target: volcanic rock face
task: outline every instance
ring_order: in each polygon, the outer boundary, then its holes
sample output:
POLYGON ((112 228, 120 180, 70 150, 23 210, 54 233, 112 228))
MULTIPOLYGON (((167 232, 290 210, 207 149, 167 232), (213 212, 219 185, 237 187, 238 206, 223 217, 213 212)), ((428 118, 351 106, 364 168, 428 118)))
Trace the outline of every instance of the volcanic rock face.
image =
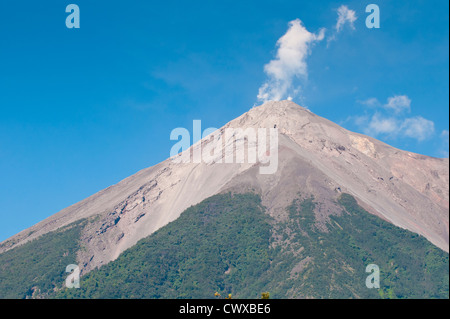
MULTIPOLYGON (((171 159, 144 170, 80 202, 65 209, 4 242, 0 246, 0 253, 44 234, 83 218, 89 218, 91 222, 85 228, 82 235, 83 249, 79 252, 78 259, 83 272, 87 272, 118 257, 120 253, 175 219, 187 208, 215 194, 226 191, 253 190, 259 193, 271 216, 279 220, 287 219, 286 208, 298 194, 299 190, 320 199, 321 204, 315 211, 317 221, 325 221, 336 208, 335 198, 341 192, 350 193, 370 212, 396 225, 422 235, 437 246, 449 252, 449 160, 433 158, 399 150, 367 136, 351 132, 289 101, 266 103, 247 112, 220 129, 221 134, 227 128, 278 128, 278 168, 274 174, 260 174, 259 166, 265 164, 239 163, 176 163, 171 159)), ((230 143, 219 134, 219 138, 209 143, 230 143)), ((190 148, 197 148, 209 141, 205 139, 190 148)))

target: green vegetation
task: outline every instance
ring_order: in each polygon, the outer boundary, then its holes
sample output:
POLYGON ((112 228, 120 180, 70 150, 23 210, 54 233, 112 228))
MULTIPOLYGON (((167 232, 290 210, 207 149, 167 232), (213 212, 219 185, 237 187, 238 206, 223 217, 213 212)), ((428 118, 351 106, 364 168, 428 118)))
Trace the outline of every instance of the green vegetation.
POLYGON ((258 196, 250 194, 238 195, 225 194, 214 196, 187 210, 176 220, 153 234, 122 254, 117 260, 83 277, 81 289, 68 289, 56 296, 62 298, 209 298, 222 295, 238 298, 258 298, 258 291, 270 291, 270 297, 278 298, 448 298, 448 255, 428 242, 425 238, 394 226, 363 210, 351 195, 343 194, 338 202, 343 211, 331 216, 324 227, 318 227, 314 212, 317 204, 313 197, 295 200, 288 209, 289 217, 284 223, 275 223, 265 215, 258 196), (381 289, 369 289, 365 286, 366 266, 371 263, 377 264, 381 271, 381 289))
POLYGON ((67 289, 56 297, 65 298, 212 298, 215 292, 225 295, 231 294, 236 297, 250 297, 257 298, 260 290, 258 278, 270 267, 268 255, 270 235, 270 226, 258 196, 251 194, 225 194, 214 196, 183 212, 180 217, 126 251, 116 260, 82 277, 80 289, 67 289))
POLYGON ((84 225, 84 221, 79 221, 61 229, 44 235, 32 241, 4 253, 0 254, 0 298, 20 299, 33 297, 38 298, 46 297, 56 289, 61 288, 64 284, 65 279, 68 275, 65 271, 67 265, 76 263, 76 253, 79 248, 79 242, 80 232, 84 225))
POLYGON ((261 293, 261 299, 270 299, 270 293, 268 292, 265 292, 261 293))
POLYGON ((275 232, 286 235, 274 258, 278 265, 273 265, 280 273, 290 271, 292 275, 283 279, 279 277, 279 284, 267 288, 276 297, 355 298, 449 298, 449 271, 448 254, 434 246, 423 237, 395 226, 367 212, 359 206, 351 195, 343 194, 337 201, 344 210, 340 215, 331 215, 326 225, 327 230, 319 230, 314 218, 315 203, 313 197, 295 201, 289 208, 290 218, 286 223, 279 224, 275 232), (365 285, 365 280, 369 274, 365 272, 366 266, 373 263, 380 267, 380 289, 368 289, 365 285), (297 271, 291 271, 297 265, 297 271))
POLYGON ((59 231, 48 234, 34 241, 0 255, 0 297, 7 298, 43 297, 60 298, 215 298, 286 298, 449 298, 449 267, 448 254, 433 245, 423 237, 395 226, 369 213, 359 206, 352 196, 343 193, 337 200, 338 209, 325 220, 316 220, 316 212, 321 199, 300 196, 289 207, 285 221, 276 221, 268 216, 257 195, 228 193, 214 196, 186 210, 180 217, 141 241, 120 255, 118 259, 81 277, 81 289, 54 289, 63 287, 66 264, 75 263, 75 252, 79 249, 78 240, 83 223, 76 224, 59 231), (370 264, 377 264, 380 270, 380 288, 368 289, 365 284, 367 276, 366 266, 370 264))
POLYGON ((358 205, 353 197, 347 194, 343 194, 338 201, 346 210, 348 214, 341 217, 335 217, 334 220, 341 223, 343 228, 342 232, 347 232, 346 240, 353 248, 355 259, 362 260, 364 264, 375 263, 381 268, 381 285, 379 293, 382 298, 449 298, 449 255, 432 244, 422 236, 395 226, 373 215, 369 214, 358 205), (364 232, 357 232, 358 228, 364 232))

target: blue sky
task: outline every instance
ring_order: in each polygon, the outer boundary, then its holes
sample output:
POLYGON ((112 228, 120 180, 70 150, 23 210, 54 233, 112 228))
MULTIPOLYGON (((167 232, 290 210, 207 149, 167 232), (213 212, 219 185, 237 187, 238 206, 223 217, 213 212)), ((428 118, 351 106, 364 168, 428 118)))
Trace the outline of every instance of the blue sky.
POLYGON ((144 168, 166 159, 174 142, 169 139, 170 131, 177 127, 191 128, 193 119, 201 119, 203 127, 220 127, 261 102, 257 96, 265 82, 270 85, 278 65, 291 72, 283 79, 290 87, 282 94, 314 112, 351 130, 368 134, 401 149, 437 157, 448 157, 449 101, 449 30, 448 1, 302 1, 99 1, 75 0, 66 3, 60 0, 0 2, 0 176, 1 180, 0 241, 144 168), (287 62, 278 56, 286 43, 277 42, 296 22, 298 27, 290 33, 294 42, 298 31, 315 38, 307 43, 299 43, 297 48, 306 48, 303 70, 295 57, 287 62), (367 14, 364 9, 372 2, 380 7, 381 24, 379 29, 368 29, 365 24, 367 14), (80 7, 80 29, 67 29, 65 7, 72 2, 80 7), (338 28, 339 9, 344 5, 352 15, 344 15, 338 28))

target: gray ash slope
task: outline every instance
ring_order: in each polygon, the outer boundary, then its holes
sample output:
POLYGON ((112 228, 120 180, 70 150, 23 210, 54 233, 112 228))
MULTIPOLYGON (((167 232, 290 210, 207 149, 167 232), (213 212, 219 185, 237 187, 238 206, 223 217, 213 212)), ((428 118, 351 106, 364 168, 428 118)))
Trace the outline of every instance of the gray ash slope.
MULTIPOLYGON (((268 128, 276 125, 279 130, 279 165, 275 174, 259 175, 258 164, 222 164, 190 163, 178 164, 169 159, 154 166, 143 170, 106 189, 101 191, 82 201, 67 208, 8 239, 0 244, 0 253, 10 250, 42 235, 83 219, 91 220, 81 233, 81 248, 76 258, 84 273, 116 259, 124 251, 170 222, 176 220, 184 210, 214 195, 230 190, 255 191, 259 193, 269 215, 279 222, 288 219, 286 210, 298 194, 298 190, 322 199, 315 212, 318 222, 325 224, 336 207, 336 197, 342 192, 350 194, 369 212, 395 225, 421 235, 448 253, 449 243, 449 160, 429 157, 397 149, 370 137, 351 132, 289 101, 267 102, 251 110, 220 128, 268 128)), ((191 148, 200 147, 198 143, 191 148)))

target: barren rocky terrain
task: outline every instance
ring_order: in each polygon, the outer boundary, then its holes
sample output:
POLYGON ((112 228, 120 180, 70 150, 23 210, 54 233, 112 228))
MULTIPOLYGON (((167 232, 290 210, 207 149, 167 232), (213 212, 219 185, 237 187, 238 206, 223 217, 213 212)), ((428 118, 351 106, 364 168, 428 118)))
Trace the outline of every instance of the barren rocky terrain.
MULTIPOLYGON (((253 190, 260 194, 262 202, 272 217, 279 220, 286 219, 286 208, 296 196, 299 189, 321 199, 322 204, 314 211, 318 220, 326 221, 330 213, 336 206, 335 197, 342 192, 350 193, 368 211, 395 225, 424 236, 435 245, 448 252, 449 248, 449 160, 429 157, 397 149, 370 137, 348 131, 336 124, 318 116, 290 101, 266 103, 251 110, 227 124, 220 132, 227 128, 272 128, 276 125, 279 131, 278 168, 275 174, 259 174, 259 166, 265 164, 239 163, 230 164, 216 163, 176 163, 169 159, 154 166, 143 170, 63 210, 1 243, 0 248, 1 253, 85 217, 91 221, 82 231, 82 247, 77 257, 83 273, 114 260, 124 251, 170 222, 178 218, 185 209, 211 196, 230 190, 253 190)), ((213 141, 205 139, 190 148, 197 148, 207 143, 233 143, 220 136, 213 141)))

